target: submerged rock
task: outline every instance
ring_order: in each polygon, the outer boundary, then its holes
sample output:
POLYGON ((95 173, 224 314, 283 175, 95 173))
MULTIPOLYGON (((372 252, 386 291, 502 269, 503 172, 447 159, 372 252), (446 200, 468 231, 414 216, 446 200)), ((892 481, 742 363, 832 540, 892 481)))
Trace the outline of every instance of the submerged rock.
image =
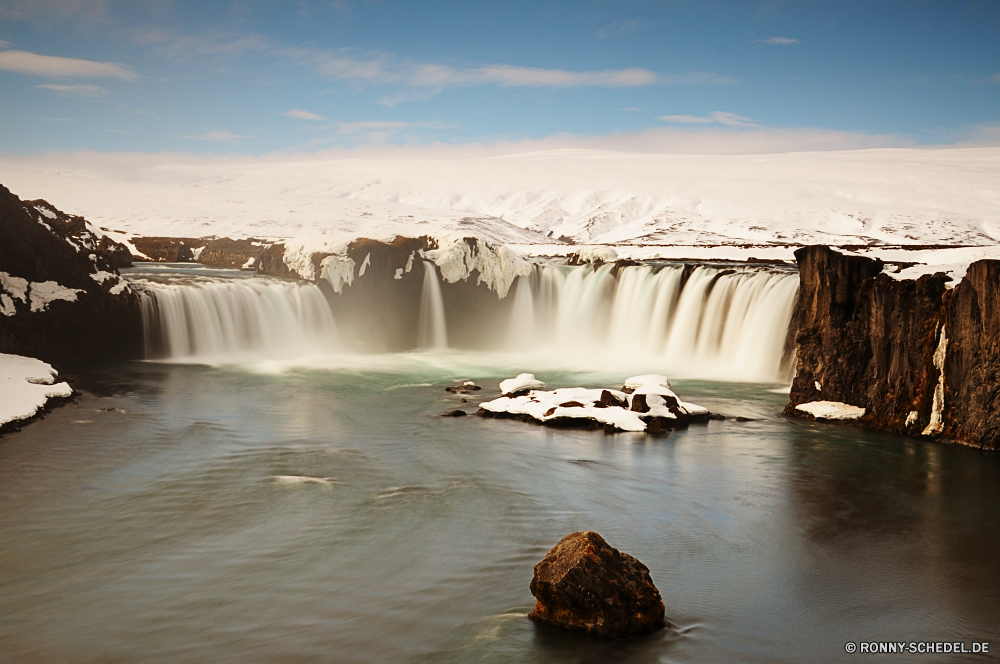
POLYGON ((635 558, 612 548, 597 532, 586 531, 571 533, 558 542, 535 567, 530 589, 537 601, 534 611, 527 616, 532 620, 568 629, 583 631, 596 636, 613 638, 639 635, 659 630, 665 626, 664 607, 659 591, 652 582, 648 568, 635 558))

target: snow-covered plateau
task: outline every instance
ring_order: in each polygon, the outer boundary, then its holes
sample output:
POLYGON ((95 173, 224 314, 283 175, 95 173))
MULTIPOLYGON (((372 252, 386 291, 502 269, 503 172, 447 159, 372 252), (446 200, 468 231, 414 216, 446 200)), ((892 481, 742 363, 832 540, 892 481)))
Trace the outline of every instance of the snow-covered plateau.
POLYGON ((73 389, 65 382, 54 383, 57 372, 48 364, 37 359, 0 353, 0 426, 35 416, 50 398, 72 396, 73 389))
MULTIPOLYGON (((285 239, 290 252, 305 253, 315 248, 336 254, 353 238, 390 239, 395 236, 447 238, 476 237, 511 247, 522 256, 568 255, 588 246, 613 245, 620 259, 681 258, 708 260, 792 260, 795 247, 812 244, 863 245, 867 256, 942 267, 960 279, 964 265, 979 258, 1000 258, 1000 147, 932 149, 888 149, 748 155, 669 155, 570 149, 470 158, 365 157, 346 152, 336 155, 204 158, 179 155, 82 154, 3 158, 0 162, 0 181, 24 197, 42 197, 103 227, 143 236, 260 238, 285 239), (944 255, 893 249, 899 246, 964 247, 944 255)), ((926 271, 917 266, 898 274, 909 278, 926 271)))

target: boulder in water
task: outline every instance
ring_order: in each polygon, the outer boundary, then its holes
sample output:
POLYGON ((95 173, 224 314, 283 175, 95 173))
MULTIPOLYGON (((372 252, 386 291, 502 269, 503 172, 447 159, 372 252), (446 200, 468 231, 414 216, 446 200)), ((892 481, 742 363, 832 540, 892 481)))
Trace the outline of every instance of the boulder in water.
POLYGON ((524 395, 533 390, 540 390, 545 388, 546 384, 536 379, 534 375, 529 373, 523 373, 513 378, 501 381, 499 385, 502 395, 511 397, 524 395))
POLYGON ((651 579, 648 568, 635 558, 612 548, 597 532, 586 531, 571 533, 558 542, 535 567, 530 589, 537 601, 534 611, 529 616, 532 620, 572 630, 583 631, 595 636, 613 638, 639 635, 659 630, 665 626, 664 607, 660 594, 651 579))
POLYGON ((440 416, 444 417, 462 417, 467 416, 467 412, 463 410, 459 409, 456 409, 445 412, 440 416))

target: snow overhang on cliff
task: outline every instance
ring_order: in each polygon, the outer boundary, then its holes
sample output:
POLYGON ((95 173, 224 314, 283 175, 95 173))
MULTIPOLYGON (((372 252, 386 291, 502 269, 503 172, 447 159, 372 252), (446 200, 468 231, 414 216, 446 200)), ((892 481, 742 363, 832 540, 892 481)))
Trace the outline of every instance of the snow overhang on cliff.
MULTIPOLYGON (((485 284, 501 298, 505 297, 517 277, 531 275, 531 264, 516 251, 503 243, 479 236, 471 236, 458 232, 447 232, 427 236, 428 241, 437 247, 418 251, 421 257, 437 265, 444 280, 453 283, 476 275, 477 283, 485 284)), ((335 292, 339 293, 364 273, 348 253, 349 245, 359 238, 342 235, 334 240, 326 237, 299 238, 286 240, 283 261, 289 269, 303 279, 311 281, 322 279, 329 281, 335 292)), ((414 255, 410 255, 404 264, 396 266, 398 274, 411 272, 414 255)), ((368 238, 388 245, 400 236, 386 235, 378 238, 368 238)))

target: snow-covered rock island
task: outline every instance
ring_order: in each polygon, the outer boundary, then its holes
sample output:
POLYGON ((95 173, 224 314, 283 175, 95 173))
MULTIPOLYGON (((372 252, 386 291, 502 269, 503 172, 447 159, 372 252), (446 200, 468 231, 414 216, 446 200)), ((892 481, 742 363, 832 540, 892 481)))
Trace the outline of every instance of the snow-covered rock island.
POLYGON ((627 378, 621 390, 574 387, 544 391, 545 383, 536 379, 533 374, 525 373, 499 383, 503 397, 482 403, 477 414, 481 417, 510 418, 554 427, 603 429, 607 432, 637 432, 656 433, 685 427, 692 423, 709 421, 710 413, 703 407, 681 401, 673 391, 670 382, 664 375, 652 374, 627 378))

